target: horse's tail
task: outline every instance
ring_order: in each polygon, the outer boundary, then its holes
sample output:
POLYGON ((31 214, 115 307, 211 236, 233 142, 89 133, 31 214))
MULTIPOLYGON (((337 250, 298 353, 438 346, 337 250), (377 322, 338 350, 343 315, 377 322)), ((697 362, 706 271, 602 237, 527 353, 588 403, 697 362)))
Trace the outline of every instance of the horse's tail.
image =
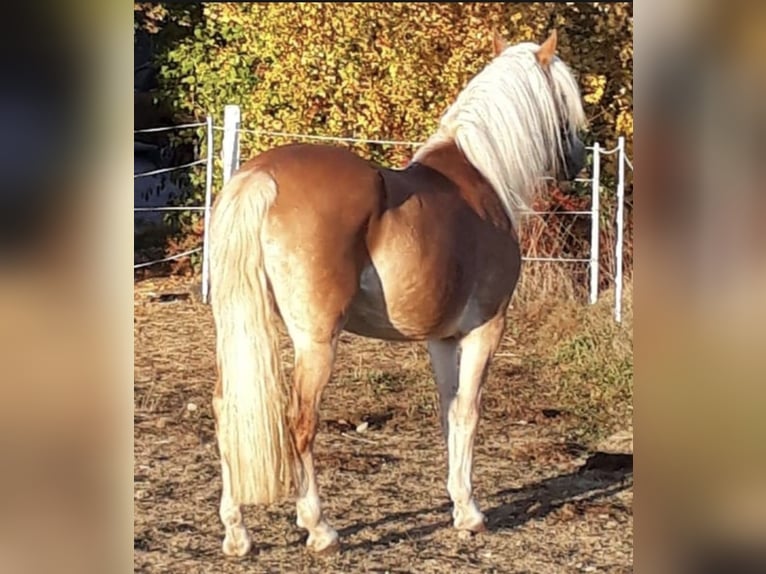
POLYGON ((287 393, 281 364, 275 304, 265 269, 261 231, 268 209, 276 199, 277 189, 274 180, 265 173, 243 173, 233 177, 220 193, 213 211, 210 224, 210 255, 211 301, 217 335, 217 359, 222 397, 219 404, 217 430, 220 454, 228 462, 233 498, 240 504, 271 503, 286 495, 291 485, 293 462, 292 444, 286 422, 287 393))

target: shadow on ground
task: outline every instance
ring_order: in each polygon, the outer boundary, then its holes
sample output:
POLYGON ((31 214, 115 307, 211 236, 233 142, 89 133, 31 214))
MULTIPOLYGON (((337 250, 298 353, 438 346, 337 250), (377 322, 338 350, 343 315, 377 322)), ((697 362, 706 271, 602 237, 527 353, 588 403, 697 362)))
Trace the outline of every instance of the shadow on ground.
MULTIPOLYGON (((512 530, 532 520, 543 518, 569 504, 586 504, 606 499, 633 486, 632 456, 595 453, 577 471, 551 477, 521 487, 499 490, 485 499, 495 504, 484 509, 488 532, 500 532, 512 530), (606 471, 593 467, 603 465, 606 471)), ((343 551, 360 550, 371 550, 376 547, 387 547, 405 540, 413 541, 430 536, 439 530, 451 527, 450 513, 452 508, 451 503, 445 503, 436 507, 393 513, 379 520, 357 523, 338 531, 343 551), (366 529, 375 529, 394 523, 408 524, 428 516, 438 517, 435 522, 411 528, 402 528, 376 539, 348 545, 343 544, 343 540, 366 529)), ((306 535, 292 542, 290 546, 304 545, 306 535)), ((272 547, 262 546, 259 551, 269 551, 272 547)))

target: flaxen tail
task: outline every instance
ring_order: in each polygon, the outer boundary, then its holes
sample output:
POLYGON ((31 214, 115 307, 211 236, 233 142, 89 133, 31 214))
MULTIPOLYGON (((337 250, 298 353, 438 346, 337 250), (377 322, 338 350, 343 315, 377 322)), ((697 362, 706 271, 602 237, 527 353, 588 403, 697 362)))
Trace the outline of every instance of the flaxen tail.
POLYGON ((218 434, 220 453, 229 465, 233 498, 240 504, 268 503, 276 501, 288 493, 291 483, 293 458, 286 420, 287 393, 280 360, 277 318, 264 264, 261 230, 268 210, 276 198, 276 184, 270 176, 260 173, 242 173, 233 177, 221 192, 211 216, 210 229, 210 255, 211 301, 217 334, 217 359, 222 391, 222 400, 218 415, 218 434))

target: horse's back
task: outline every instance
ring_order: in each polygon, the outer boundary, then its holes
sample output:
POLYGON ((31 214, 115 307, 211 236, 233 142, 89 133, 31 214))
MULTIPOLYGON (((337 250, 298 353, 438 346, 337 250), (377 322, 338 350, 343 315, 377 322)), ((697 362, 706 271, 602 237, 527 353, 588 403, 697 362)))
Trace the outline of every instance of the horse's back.
POLYGON ((366 214, 380 205, 380 179, 375 165, 346 149, 334 146, 314 144, 292 144, 273 148, 260 154, 242 166, 244 170, 264 171, 270 174, 278 187, 278 202, 274 205, 292 209, 311 210, 320 213, 329 213, 342 220, 349 217, 356 220, 355 213, 366 214))

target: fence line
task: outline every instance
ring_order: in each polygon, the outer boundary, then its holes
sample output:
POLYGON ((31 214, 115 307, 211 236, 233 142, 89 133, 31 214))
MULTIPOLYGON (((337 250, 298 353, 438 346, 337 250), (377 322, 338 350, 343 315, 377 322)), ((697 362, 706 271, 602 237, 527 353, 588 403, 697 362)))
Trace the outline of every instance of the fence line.
MULTIPOLYGON (((368 143, 386 145, 391 145, 414 146, 425 145, 425 141, 375 139, 364 138, 353 136, 330 136, 265 130, 237 127, 236 132, 271 137, 281 137, 305 139, 321 141, 334 141, 344 143, 368 143)), ((601 150, 601 155, 610 155, 619 151, 619 145, 609 150, 601 150)), ((225 131, 226 127, 213 126, 215 130, 225 131)), ((585 148, 592 151, 595 147, 589 146, 585 148)))
MULTIPOLYGON (((418 146, 425 142, 419 141, 404 141, 350 137, 314 135, 246 128, 241 127, 241 112, 239 106, 233 105, 227 105, 224 111, 224 148, 222 152, 224 160, 224 184, 231 176, 239 164, 239 135, 248 134, 270 137, 280 137, 321 141, 330 141, 346 143, 368 143, 389 145, 418 146)), ((589 286, 589 299, 592 304, 596 302, 598 294, 598 283, 597 278, 599 261, 598 244, 591 242, 591 251, 589 259, 563 258, 545 258, 522 256, 522 261, 542 262, 589 263, 591 270, 591 280, 589 286)), ((592 199, 592 206, 590 211, 582 211, 577 213, 561 212, 561 214, 586 215, 591 216, 592 235, 598 235, 599 220, 598 205, 598 197, 592 199)), ((577 178, 578 181, 593 183, 593 189, 600 190, 600 183, 592 178, 577 178)), ((544 215, 560 212, 538 212, 530 210, 525 210, 524 215, 544 215)), ((613 149, 602 151, 601 154, 608 155, 619 151, 619 145, 613 149)), ((586 149, 594 150, 594 157, 600 157, 596 151, 600 147, 596 144, 586 149)))
MULTIPOLYGON (((134 174, 134 179, 167 173, 199 165, 206 164, 206 175, 208 195, 212 176, 212 156, 213 152, 211 144, 212 138, 212 120, 209 115, 206 122, 184 124, 139 130, 134 130, 134 134, 141 133, 149 133, 206 126, 208 135, 208 158, 200 159, 181 165, 134 174)), ((133 207, 135 212, 205 211, 206 223, 209 210, 209 204, 203 207, 197 206, 169 206, 133 207)), ((206 251, 207 241, 205 236, 202 247, 195 248, 184 252, 159 259, 138 264, 134 264, 134 270, 161 263, 177 260, 201 251, 206 251)))
POLYGON ((591 257, 589 269, 590 276, 589 297, 590 304, 595 304, 597 300, 599 281, 599 256, 600 230, 599 226, 600 200, 600 144, 596 143, 593 147, 592 178, 591 199, 591 257))
MULTIPOLYGON (((207 231, 212 200, 213 140, 212 134, 216 130, 224 132, 222 153, 224 166, 223 180, 227 181, 239 166, 239 134, 248 134, 269 137, 279 137, 323 141, 333 141, 345 143, 363 143, 385 145, 418 146, 426 142, 317 135, 244 128, 240 127, 240 108, 235 105, 226 105, 224 126, 216 126, 209 115, 206 122, 193 123, 134 131, 134 133, 146 133, 207 126, 207 157, 183 165, 134 174, 134 178, 150 176, 203 164, 207 165, 205 206, 165 206, 134 208, 135 212, 152 211, 204 211, 205 217, 202 246, 185 252, 154 261, 134 265, 134 269, 181 258, 202 251, 203 255, 202 299, 206 303, 209 290, 208 236, 207 231)), ((633 171, 633 166, 625 151, 625 141, 622 135, 614 148, 604 150, 598 143, 585 148, 593 153, 594 161, 590 178, 577 178, 572 181, 592 184, 591 209, 574 211, 543 211, 525 210, 522 215, 555 215, 590 216, 592 220, 591 227, 591 256, 586 258, 522 257, 523 261, 540 262, 587 263, 590 267, 589 303, 595 303, 598 297, 599 237, 599 222, 600 166, 601 156, 616 154, 618 159, 617 205, 617 239, 615 243, 615 254, 618 264, 615 280, 616 293, 615 310, 615 321, 620 322, 621 318, 623 226, 624 200, 624 166, 633 171)))
MULTIPOLYGON (((613 148, 608 150, 600 149, 600 155, 611 155, 618 152, 620 149, 619 142, 618 145, 613 148)), ((593 147, 589 147, 586 149, 592 150, 595 148, 593 147)))
MULTIPOLYGON (((289 137, 307 139, 315 139, 325 141, 335 141, 351 143, 374 143, 396 145, 423 145, 425 141, 391 140, 370 139, 353 137, 328 136, 309 134, 304 134, 263 130, 248 128, 237 128, 237 132, 259 135, 278 137, 289 137)), ((177 129, 206 126, 206 122, 193 123, 138 130, 134 130, 134 134, 141 133, 147 133, 177 129)), ((610 155, 619 151, 619 144, 608 150, 600 149, 601 155, 610 155)), ((225 126, 211 125, 213 131, 225 131, 225 126)), ((629 168, 633 170, 632 162, 626 155, 625 160, 629 168)), ((593 151, 595 146, 586 146, 587 150, 593 151)))
POLYGON ((161 168, 154 170, 137 174, 134 174, 134 179, 164 173, 175 171, 182 169, 199 165, 206 163, 206 159, 200 159, 188 163, 176 166, 165 168, 161 168))
POLYGON ((152 206, 148 207, 134 207, 134 212, 151 212, 174 211, 203 211, 207 208, 196 206, 152 206))
POLYGON ((265 136, 298 138, 322 141, 334 141, 348 143, 367 143, 387 145, 418 146, 426 142, 407 141, 374 139, 351 137, 326 136, 280 132, 253 129, 239 128, 238 132, 265 136))
POLYGON ((591 260, 588 258, 562 258, 540 257, 522 257, 522 260, 526 261, 541 262, 560 262, 589 263, 591 260))
POLYGON ((214 160, 214 149, 213 120, 211 114, 206 117, 207 131, 207 161, 204 214, 203 233, 202 279, 202 284, 201 288, 203 304, 207 304, 210 284, 209 279, 209 228, 210 214, 212 202, 212 184, 214 160))
POLYGON ((138 130, 134 130, 134 134, 147 133, 154 133, 158 132, 176 130, 188 128, 199 127, 207 125, 205 122, 198 122, 196 123, 191 123, 169 126, 142 129, 138 130))
POLYGON ((223 185, 226 185, 229 180, 238 168, 240 163, 239 133, 240 117, 240 107, 236 105, 226 105, 224 109, 224 125, 222 157, 223 168, 222 179, 223 185))
POLYGON ((592 211, 542 211, 526 210, 519 212, 523 215, 592 215, 592 211))
MULTIPOLYGON (((584 183, 588 183, 592 182, 592 177, 590 178, 576 178, 571 181, 575 182, 584 183)), ((544 181, 557 181, 556 178, 549 176, 545 176, 541 178, 544 181)), ((587 149, 591 149, 593 148, 589 148, 587 149)))
POLYGON ((139 264, 134 264, 134 269, 146 267, 155 264, 175 260, 192 254, 201 251, 203 247, 198 247, 193 249, 177 254, 160 259, 147 262, 139 264))
POLYGON ((622 313, 623 265, 622 266, 623 256, 624 204, 624 172, 626 155, 625 154, 625 140, 621 135, 618 139, 619 158, 618 163, 618 177, 616 194, 617 196, 616 214, 617 230, 617 235, 615 243, 615 253, 616 257, 615 268, 615 302, 614 315, 616 323, 621 323, 622 319, 622 313))

